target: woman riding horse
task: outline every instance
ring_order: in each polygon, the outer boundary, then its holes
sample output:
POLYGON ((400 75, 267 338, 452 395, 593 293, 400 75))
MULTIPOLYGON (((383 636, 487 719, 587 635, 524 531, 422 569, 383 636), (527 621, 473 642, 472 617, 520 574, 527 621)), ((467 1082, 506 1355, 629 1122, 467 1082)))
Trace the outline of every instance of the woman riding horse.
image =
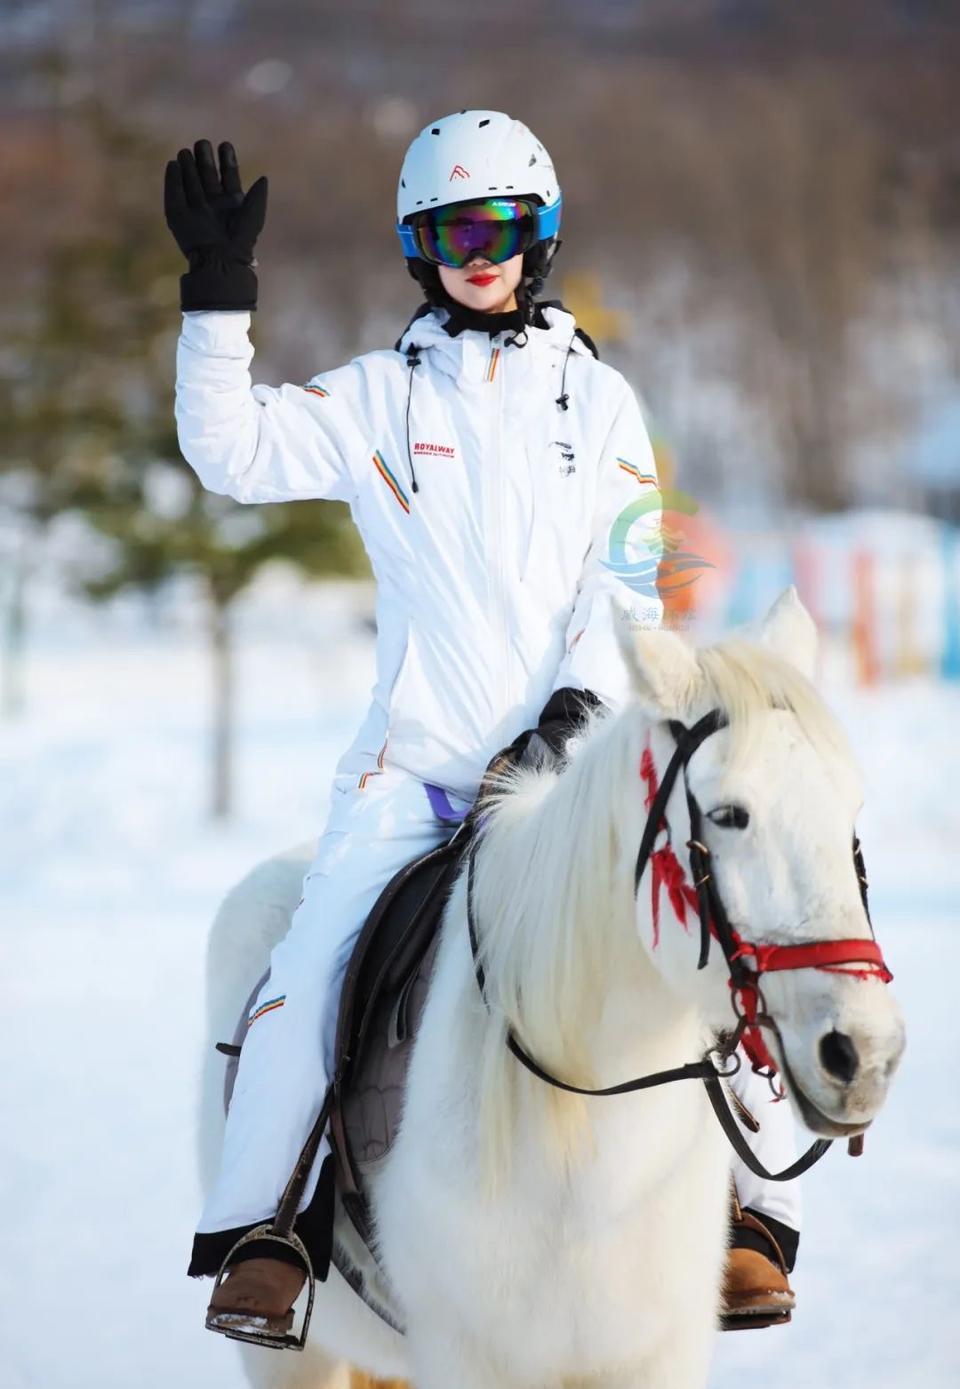
MULTIPOLYGON (((250 316, 257 302, 254 247, 265 220, 267 181, 261 177, 244 196, 234 148, 202 140, 166 166, 165 216, 190 265, 181 281, 183 324, 177 352, 176 417, 182 453, 207 488, 245 503, 331 498, 348 502, 377 578, 377 673, 371 704, 334 777, 328 819, 289 931, 271 955, 269 979, 251 1012, 225 1134, 221 1170, 200 1217, 189 1273, 215 1275, 238 1237, 272 1216, 327 1088, 338 989, 353 940, 381 890, 399 868, 449 835, 436 810, 438 793, 458 810, 473 803, 489 764, 547 749, 561 755, 585 710, 623 705, 629 681, 616 637, 613 598, 630 594, 605 562, 612 526, 624 510, 647 497, 646 520, 632 526, 628 559, 650 572, 646 598, 631 610, 638 625, 658 625, 659 495, 654 459, 637 399, 621 374, 598 361, 594 345, 560 303, 538 300, 560 242, 561 193, 550 155, 527 127, 499 111, 460 111, 428 125, 408 148, 399 179, 396 226, 407 266, 426 298, 394 348, 371 351, 299 385, 251 386, 250 316)), ((731 1318, 787 1320, 794 1300, 786 1276, 796 1254, 799 1221, 796 1182, 775 1187, 738 1166, 736 1217, 726 1280, 726 1306, 731 1318)), ((286 1326, 304 1271, 270 1245, 248 1244, 212 1299, 206 1324, 213 1330, 286 1326)), ((771 1166, 790 1160, 793 1138, 788 1106, 764 1105, 760 1144, 771 1166)), ((770 1097, 746 1067, 741 1097, 751 1109, 770 1097)), ((309 1203, 325 1151, 320 1149, 303 1200, 309 1203)))

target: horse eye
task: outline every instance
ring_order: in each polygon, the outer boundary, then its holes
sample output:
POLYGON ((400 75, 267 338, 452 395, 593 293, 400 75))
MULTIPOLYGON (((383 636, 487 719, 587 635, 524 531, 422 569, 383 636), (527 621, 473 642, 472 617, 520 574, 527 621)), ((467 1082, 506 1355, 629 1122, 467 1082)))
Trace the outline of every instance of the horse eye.
POLYGON ((708 818, 716 825, 723 828, 729 828, 741 830, 745 829, 749 823, 749 815, 746 809, 737 805, 724 805, 708 812, 708 818))

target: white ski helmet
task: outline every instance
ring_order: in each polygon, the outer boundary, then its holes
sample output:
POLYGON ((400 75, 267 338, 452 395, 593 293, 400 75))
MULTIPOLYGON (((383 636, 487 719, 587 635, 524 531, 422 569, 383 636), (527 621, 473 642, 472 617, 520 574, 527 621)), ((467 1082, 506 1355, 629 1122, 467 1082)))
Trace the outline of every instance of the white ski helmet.
POLYGON ((451 203, 484 199, 497 194, 513 193, 517 197, 538 197, 546 208, 561 202, 561 195, 552 161, 546 150, 524 124, 499 111, 465 110, 442 118, 425 127, 407 149, 400 175, 397 199, 397 223, 415 212, 451 203))
POLYGON ((405 155, 398 183, 396 228, 411 275, 420 282, 430 298, 444 300, 436 269, 420 259, 407 218, 434 207, 507 195, 538 199, 537 242, 524 256, 524 276, 530 296, 538 295, 560 243, 558 235, 562 209, 562 197, 551 157, 527 126, 502 112, 483 110, 463 110, 431 122, 414 138, 405 155))

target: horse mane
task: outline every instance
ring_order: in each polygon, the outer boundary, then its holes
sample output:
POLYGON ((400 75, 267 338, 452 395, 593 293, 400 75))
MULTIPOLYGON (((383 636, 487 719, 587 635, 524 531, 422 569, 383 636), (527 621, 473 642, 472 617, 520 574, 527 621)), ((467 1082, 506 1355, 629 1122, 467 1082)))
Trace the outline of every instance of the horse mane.
POLYGON ((490 1012, 481 1050, 481 1130, 485 1137, 487 1175, 493 1180, 504 1169, 514 1123, 518 1086, 532 1084, 564 1154, 573 1147, 584 1116, 583 1102, 543 1085, 525 1073, 505 1047, 509 1029, 539 1061, 568 1082, 589 1086, 595 1083, 584 1040, 596 1024, 618 949, 629 949, 632 895, 625 887, 633 816, 625 838, 611 809, 621 799, 627 765, 639 763, 641 724, 600 709, 589 714, 580 745, 562 772, 553 767, 508 769, 495 782, 478 850, 474 902, 490 1012), (585 930, 582 923, 594 921, 599 928, 602 913, 618 902, 620 921, 603 920, 603 929, 585 930), (634 757, 626 751, 631 738, 636 744, 634 757), (614 890, 619 878, 625 890, 614 890))
MULTIPOLYGON (((487 1171, 492 1177, 504 1167, 515 1122, 517 1086, 537 1087, 552 1119, 564 1161, 572 1157, 584 1128, 585 1102, 539 1083, 521 1068, 505 1046, 508 1029, 539 1062, 565 1081, 587 1087, 598 1085, 586 1043, 599 1023, 609 982, 637 968, 638 950, 634 929, 633 868, 645 812, 638 764, 651 716, 634 700, 620 712, 600 709, 589 714, 579 745, 565 768, 513 768, 500 775, 491 793, 488 814, 477 852, 474 901, 489 1011, 481 1052, 481 1120, 487 1148, 487 1171)), ((731 761, 744 755, 758 716, 774 707, 794 714, 804 735, 826 756, 851 758, 845 737, 818 692, 798 669, 766 647, 740 638, 730 638, 696 652, 699 675, 681 716, 688 724, 713 707, 723 709, 729 721, 731 761)))

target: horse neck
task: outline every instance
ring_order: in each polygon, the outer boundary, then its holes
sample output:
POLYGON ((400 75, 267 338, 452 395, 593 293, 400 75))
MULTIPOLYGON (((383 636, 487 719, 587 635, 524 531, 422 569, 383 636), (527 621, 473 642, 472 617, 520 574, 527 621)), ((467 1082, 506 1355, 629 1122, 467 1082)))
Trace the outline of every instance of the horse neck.
POLYGON ((675 1057, 682 1037, 696 1029, 693 1006, 670 991, 640 945, 637 930, 650 931, 650 892, 641 893, 639 912, 633 896, 633 868, 646 816, 639 766, 649 727, 635 707, 598 722, 562 775, 551 777, 546 789, 529 784, 503 802, 477 862, 475 907, 495 1016, 503 1016, 536 1059, 566 1079, 588 1086, 625 1078, 625 1067, 656 1068, 662 1055, 675 1057))

